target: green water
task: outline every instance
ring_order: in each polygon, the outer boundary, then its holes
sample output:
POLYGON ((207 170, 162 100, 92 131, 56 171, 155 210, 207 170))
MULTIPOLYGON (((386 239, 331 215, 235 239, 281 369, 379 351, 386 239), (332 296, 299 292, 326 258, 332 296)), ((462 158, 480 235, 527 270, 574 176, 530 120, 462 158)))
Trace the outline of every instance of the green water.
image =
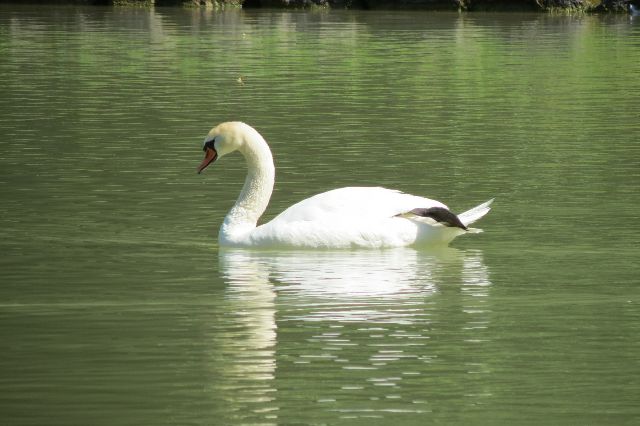
POLYGON ((3 425, 314 424, 636 424, 640 421, 640 236, 638 190, 640 182, 640 21, 623 16, 575 16, 405 13, 155 10, 0 5, 0 375, 0 411, 3 425), (343 185, 380 185, 442 200, 457 212, 496 196, 494 210, 480 222, 486 232, 457 239, 451 249, 434 252, 403 250, 336 252, 219 252, 216 231, 242 186, 245 170, 240 156, 227 157, 197 176, 203 137, 214 124, 231 119, 245 120, 269 140, 276 158, 277 182, 267 219, 304 197, 343 185))

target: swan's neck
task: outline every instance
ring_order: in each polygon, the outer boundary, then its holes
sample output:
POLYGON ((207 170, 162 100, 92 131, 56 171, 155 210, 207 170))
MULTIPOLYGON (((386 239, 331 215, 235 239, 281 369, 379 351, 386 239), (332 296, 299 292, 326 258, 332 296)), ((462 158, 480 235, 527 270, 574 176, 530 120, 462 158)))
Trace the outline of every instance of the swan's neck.
POLYGON ((244 144, 240 150, 246 161, 248 171, 243 188, 235 204, 226 216, 220 231, 220 238, 225 240, 238 242, 246 238, 248 233, 252 231, 257 225, 258 220, 265 211, 272 193, 275 177, 275 170, 271 152, 266 142, 257 132, 253 131, 246 135, 244 144))

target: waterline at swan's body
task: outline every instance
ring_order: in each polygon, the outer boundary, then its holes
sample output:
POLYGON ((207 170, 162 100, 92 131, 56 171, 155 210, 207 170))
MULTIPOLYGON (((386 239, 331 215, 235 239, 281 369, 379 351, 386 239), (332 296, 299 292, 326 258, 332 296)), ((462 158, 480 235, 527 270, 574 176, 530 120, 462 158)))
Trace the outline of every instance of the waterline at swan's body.
POLYGON ((333 248, 371 248, 413 246, 446 245, 457 236, 472 231, 466 227, 486 214, 490 209, 491 200, 457 216, 450 212, 445 205, 437 201, 380 187, 349 187, 336 189, 310 197, 288 208, 270 222, 257 226, 257 221, 266 208, 273 189, 275 174, 272 155, 267 143, 255 129, 241 122, 229 122, 218 125, 206 136, 204 146, 205 158, 198 169, 199 172, 222 156, 237 150, 245 157, 249 169, 241 194, 220 228, 219 241, 222 246, 246 247, 333 248))

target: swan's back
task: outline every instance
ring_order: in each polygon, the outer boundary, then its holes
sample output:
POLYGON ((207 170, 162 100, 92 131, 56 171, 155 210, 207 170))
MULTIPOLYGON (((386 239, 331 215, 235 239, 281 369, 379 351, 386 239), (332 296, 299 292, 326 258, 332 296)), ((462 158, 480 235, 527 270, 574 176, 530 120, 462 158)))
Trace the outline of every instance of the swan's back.
POLYGON ((301 201, 289 207, 276 217, 274 221, 288 222, 325 220, 330 217, 334 220, 346 220, 351 219, 364 220, 389 218, 406 213, 416 208, 447 207, 440 202, 380 187, 345 187, 321 193, 301 201))

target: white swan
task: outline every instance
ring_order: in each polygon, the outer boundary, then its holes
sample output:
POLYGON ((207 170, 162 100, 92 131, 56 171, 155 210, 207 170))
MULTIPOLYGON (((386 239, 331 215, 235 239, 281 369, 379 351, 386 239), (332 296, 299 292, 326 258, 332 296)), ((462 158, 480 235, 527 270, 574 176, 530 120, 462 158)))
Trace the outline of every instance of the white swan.
POLYGON ((445 205, 437 201, 379 187, 347 187, 333 190, 310 197, 288 208, 268 223, 257 226, 258 219, 266 209, 273 190, 275 171, 271 152, 264 138, 253 127, 241 122, 227 122, 218 125, 209 132, 204 141, 205 158, 197 169, 199 173, 220 157, 238 150, 246 159, 248 173, 240 195, 235 204, 226 216, 219 232, 219 242, 221 246, 244 247, 341 248, 374 248, 406 246, 446 245, 457 236, 473 230, 466 227, 483 216, 490 210, 491 200, 457 216, 449 211, 445 205))

